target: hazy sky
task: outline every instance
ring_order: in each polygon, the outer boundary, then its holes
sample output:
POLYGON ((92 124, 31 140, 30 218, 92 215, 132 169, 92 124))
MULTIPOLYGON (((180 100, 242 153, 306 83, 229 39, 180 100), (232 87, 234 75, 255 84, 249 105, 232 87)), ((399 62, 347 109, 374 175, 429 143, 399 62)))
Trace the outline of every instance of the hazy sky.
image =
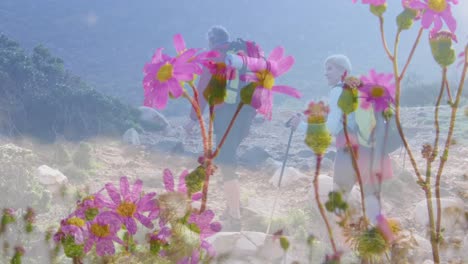
MULTIPOLYGON (((180 0, 176 1, 148 0, 131 1, 125 0, 85 0, 75 1, 53 0, 0 0, 0 30, 29 49, 40 43, 45 44, 55 54, 65 60, 66 66, 102 91, 124 99, 133 98, 140 103, 142 94, 141 82, 143 64, 149 60, 156 47, 165 47, 167 52, 173 55, 172 36, 181 32, 190 47, 206 47, 205 34, 209 27, 216 24, 223 24, 233 36, 256 40, 268 53, 277 45, 285 46, 286 54, 294 55, 297 64, 284 76, 285 81, 303 91, 322 90, 325 85, 323 74, 323 60, 330 54, 343 53, 349 56, 353 64, 354 74, 365 74, 372 68, 382 71, 391 71, 391 66, 384 54, 378 30, 378 19, 369 12, 368 5, 352 4, 351 0, 205 0, 180 0)), ((428 44, 428 35, 425 31, 408 72, 419 77, 421 82, 432 82, 440 79, 440 70, 432 58, 428 44)), ((453 8, 458 24, 457 34, 459 39, 457 54, 468 40, 468 0, 460 0, 459 5, 453 8)), ((388 0, 389 7, 385 17, 385 29, 390 47, 392 47, 396 28, 395 17, 402 9, 400 0, 388 0)), ((401 36, 400 64, 404 63, 420 25, 418 20, 411 30, 404 32, 401 36)), ((452 67, 451 77, 456 77, 456 69, 452 67)))

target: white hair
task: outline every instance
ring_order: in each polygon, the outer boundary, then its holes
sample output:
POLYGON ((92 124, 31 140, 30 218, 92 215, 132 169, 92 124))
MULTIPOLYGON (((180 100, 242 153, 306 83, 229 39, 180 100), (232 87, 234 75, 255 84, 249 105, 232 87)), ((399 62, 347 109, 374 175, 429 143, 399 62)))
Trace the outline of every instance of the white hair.
POLYGON ((332 55, 326 58, 325 63, 325 64, 330 63, 331 63, 341 68, 349 74, 351 73, 352 68, 351 63, 348 57, 344 55, 340 54, 334 54, 336 55, 332 55))

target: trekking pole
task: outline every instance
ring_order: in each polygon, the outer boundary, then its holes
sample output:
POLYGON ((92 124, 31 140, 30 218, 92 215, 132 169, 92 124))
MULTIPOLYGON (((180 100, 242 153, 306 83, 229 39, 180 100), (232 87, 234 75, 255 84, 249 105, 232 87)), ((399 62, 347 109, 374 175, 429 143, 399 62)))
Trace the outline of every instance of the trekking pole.
POLYGON ((286 127, 290 127, 291 128, 287 146, 281 169, 280 176, 278 182, 278 189, 277 194, 275 197, 272 210, 270 214, 269 223, 265 234, 269 234, 270 228, 271 228, 272 220, 276 205, 280 192, 280 188, 282 180, 289 151, 292 139, 293 134, 295 130, 290 124, 293 118, 290 118, 285 124, 286 127))

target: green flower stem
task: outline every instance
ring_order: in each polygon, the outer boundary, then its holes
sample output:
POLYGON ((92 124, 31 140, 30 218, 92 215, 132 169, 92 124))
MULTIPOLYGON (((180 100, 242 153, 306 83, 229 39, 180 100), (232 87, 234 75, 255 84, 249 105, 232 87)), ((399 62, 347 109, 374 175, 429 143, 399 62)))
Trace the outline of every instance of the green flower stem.
POLYGON ((320 200, 319 192, 318 177, 320 172, 320 168, 322 159, 322 155, 317 155, 316 158, 316 167, 315 174, 313 182, 315 194, 315 199, 321 215, 325 223, 327 228, 328 234, 333 250, 334 254, 338 254, 337 248, 333 236, 333 232, 327 217, 326 213, 320 200))
POLYGON ((383 45, 384 48, 387 55, 390 60, 393 60, 394 57, 393 56, 390 52, 389 48, 388 47, 384 32, 384 18, 381 16, 379 16, 379 20, 380 28, 381 38, 383 45))
POLYGON ((447 78, 445 80, 445 86, 447 91, 448 99, 450 103, 453 103, 453 101, 450 88, 447 78))
POLYGON ((418 32, 418 34, 416 39, 413 45, 407 60, 400 75, 399 80, 400 81, 402 80, 405 73, 411 61, 417 46, 418 46, 420 39, 424 30, 425 29, 421 27, 418 32))
MULTIPOLYGON (((401 83, 402 77, 399 75, 399 71, 397 61, 397 57, 398 45, 401 31, 398 31, 395 39, 394 56, 392 61, 394 74, 396 91, 395 94, 395 118, 398 130, 404 145, 405 149, 407 152, 411 163, 419 182, 424 183, 423 189, 425 193, 429 216, 429 223, 433 232, 434 222, 431 198, 432 198, 430 184, 430 177, 427 177, 428 173, 430 176, 430 170, 426 170, 426 181, 423 179, 416 162, 413 154, 404 135, 401 125, 400 120, 400 101, 401 83)), ((439 252, 438 245, 435 239, 433 239, 435 234, 431 232, 431 244, 433 256, 434 263, 440 263, 439 256, 439 252)), ((418 42, 419 42, 419 38, 417 38, 413 47, 416 47, 418 42)), ((408 65, 410 60, 408 58, 408 65)))
POLYGON ((73 257, 73 264, 83 264, 83 263, 81 259, 82 258, 77 257, 73 257))
MULTIPOLYGON (((207 149, 205 152, 205 163, 206 173, 205 180, 202 191, 202 201, 200 209, 200 213, 206 210, 206 206, 208 193, 209 178, 213 173, 213 161, 217 156, 229 133, 238 115, 244 104, 241 102, 238 106, 234 115, 230 122, 228 127, 225 132, 220 142, 215 151, 211 155, 211 149, 207 149)), ((212 119, 211 108, 210 110, 210 124, 212 119)))
POLYGON ((364 198, 364 193, 363 184, 359 168, 357 163, 356 154, 354 151, 354 149, 351 144, 348 131, 347 124, 347 115, 343 113, 343 127, 346 140, 346 147, 348 147, 352 160, 352 164, 358 180, 358 183, 360 187, 361 200, 362 210, 363 217, 367 226, 368 221, 365 219, 367 219, 365 203, 364 198))
POLYGON ((214 105, 210 105, 209 108, 209 122, 208 139, 208 150, 212 150, 213 140, 213 134, 214 116, 214 105))
MULTIPOLYGON (((436 189, 435 189, 437 201, 437 212, 436 233, 438 239, 440 236, 441 215, 440 192, 440 181, 443 169, 446 163, 448 158, 449 148, 450 147, 454 129, 456 116, 461 97, 468 68, 468 63, 465 61, 462 74, 459 84, 455 101, 453 105, 450 120, 449 130, 445 144, 444 151, 440 158, 440 162, 438 170, 436 177, 436 189)), ((468 50, 468 44, 464 51, 467 52, 468 50)), ((446 78, 445 74, 443 78, 446 78)))
MULTIPOLYGON (((185 90, 183 96, 187 98, 191 104, 194 109, 195 112, 200 125, 202 139, 203 141, 204 152, 205 154, 208 150, 208 139, 206 133, 205 125, 201 112, 199 105, 198 100, 194 100, 185 90)), ((194 84, 190 84, 190 85, 194 91, 194 95, 195 94, 196 88, 192 85, 194 84)))
POLYGON ((211 158, 207 158, 204 165, 206 169, 206 172, 203 186, 202 191, 202 200, 201 204, 200 211, 199 213, 203 213, 206 209, 207 199, 208 195, 208 191, 210 176, 213 175, 214 171, 213 170, 213 166, 214 166, 211 158))
POLYGON ((396 36, 395 41, 394 56, 392 60, 393 69, 395 81, 395 120, 397 127, 399 133, 403 143, 405 149, 408 154, 411 163, 419 182, 424 182, 421 174, 419 170, 413 154, 405 137, 401 126, 400 115, 400 104, 401 84, 401 80, 399 76, 399 71, 397 61, 397 54, 398 48, 399 38, 401 31, 399 31, 396 36))

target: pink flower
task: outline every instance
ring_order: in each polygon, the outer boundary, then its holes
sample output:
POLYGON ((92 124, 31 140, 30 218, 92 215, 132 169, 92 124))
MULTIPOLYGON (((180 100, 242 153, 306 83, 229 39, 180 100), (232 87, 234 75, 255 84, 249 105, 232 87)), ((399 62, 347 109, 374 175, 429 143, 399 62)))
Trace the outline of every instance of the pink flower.
POLYGON ((392 243, 395 239, 395 237, 391 229, 391 227, 389 223, 385 217, 381 214, 380 213, 377 217, 377 227, 380 231, 384 238, 388 243, 392 243))
POLYGON ((77 203, 77 209, 76 209, 74 214, 79 217, 83 219, 89 220, 93 220, 95 216, 99 213, 100 205, 99 201, 103 199, 102 194, 99 192, 95 194, 84 198, 82 202, 77 203))
POLYGON ((201 74, 201 69, 196 64, 188 62, 196 53, 195 49, 188 50, 179 56, 171 58, 166 55, 162 54, 162 48, 158 48, 149 64, 148 62, 144 67, 145 76, 143 80, 144 94, 144 106, 154 107, 158 109, 163 109, 167 104, 168 99, 170 95, 175 98, 180 97, 183 93, 181 82, 189 81, 193 80, 193 74, 201 74))
POLYGON ((134 184, 132 189, 130 192, 130 186, 127 177, 121 177, 120 182, 120 194, 119 192, 112 183, 106 184, 105 188, 111 199, 111 201, 100 200, 101 206, 105 206, 113 210, 126 227, 130 234, 134 235, 137 231, 137 227, 135 219, 139 221, 143 225, 148 228, 153 228, 152 220, 157 214, 154 213, 158 211, 155 200, 153 199, 157 194, 153 192, 143 195, 142 190, 142 180, 137 180, 134 184), (151 213, 151 217, 145 216, 145 212, 151 213))
POLYGON ((79 217, 73 213, 66 218, 61 221, 59 231, 55 233, 53 238, 56 243, 62 242, 60 241, 67 236, 72 236, 76 244, 84 244, 84 239, 86 232, 85 227, 86 229, 86 223, 85 219, 79 217))
POLYGON ((117 236, 117 232, 121 229, 122 224, 117 214, 113 212, 103 212, 98 215, 94 220, 87 223, 88 236, 85 243, 84 250, 86 253, 90 251, 94 244, 96 244, 96 251, 99 256, 108 255, 113 255, 115 252, 114 241, 123 245, 123 241, 117 236))
MULTIPOLYGON (((165 169, 163 173, 163 180, 166 191, 171 192, 178 192, 187 195, 187 190, 185 182, 185 179, 188 174, 188 170, 184 170, 180 175, 179 178, 179 182, 177 188, 177 190, 175 190, 175 181, 174 177, 172 173, 169 169, 165 169)), ((200 200, 202 198, 202 194, 203 193, 199 192, 192 195, 191 199, 194 201, 200 200)))
MULTIPOLYGON (((218 222, 211 222, 214 218, 214 212, 211 210, 207 210, 200 214, 195 212, 191 214, 188 220, 188 224, 195 224, 199 228, 200 234, 199 232, 201 243, 201 248, 205 249, 209 256, 215 256, 215 251, 211 244, 207 241, 205 239, 213 235, 221 230, 221 224, 218 222)), ((192 259, 194 259, 193 256, 192 254, 192 259)))
MULTIPOLYGON (((275 79, 288 71, 294 63, 294 58, 290 56, 283 57, 284 53, 284 49, 281 47, 276 47, 271 53, 265 63, 260 63, 262 60, 256 60, 258 63, 249 64, 248 67, 253 73, 243 75, 241 78, 243 81, 255 83, 255 88, 252 99, 251 104, 259 113, 264 115, 267 119, 271 120, 273 99, 273 92, 282 93, 297 98, 301 97, 300 93, 295 89, 289 86, 281 85, 275 85, 275 79)), ((252 55, 258 55, 257 52, 260 53, 260 49, 253 47, 251 43, 249 48, 248 46, 248 52, 256 52, 252 55)))
POLYGON ((375 111, 379 112, 383 111, 387 109, 390 103, 393 103, 394 99, 395 89, 395 85, 391 82, 393 78, 393 74, 377 74, 373 68, 370 72, 368 77, 364 76, 360 77, 363 84, 360 90, 363 99, 362 104, 363 108, 369 108, 373 103, 375 111))
POLYGON ((423 12, 421 23, 423 28, 428 29, 433 23, 434 25, 431 31, 436 32, 440 31, 442 27, 442 20, 445 22, 451 32, 454 33, 457 27, 457 23, 451 12, 451 7, 450 2, 454 4, 458 4, 458 0, 411 0, 409 3, 409 7, 423 12))

